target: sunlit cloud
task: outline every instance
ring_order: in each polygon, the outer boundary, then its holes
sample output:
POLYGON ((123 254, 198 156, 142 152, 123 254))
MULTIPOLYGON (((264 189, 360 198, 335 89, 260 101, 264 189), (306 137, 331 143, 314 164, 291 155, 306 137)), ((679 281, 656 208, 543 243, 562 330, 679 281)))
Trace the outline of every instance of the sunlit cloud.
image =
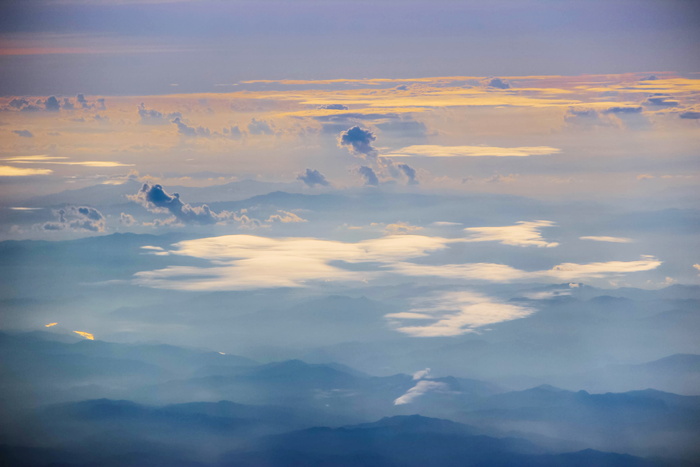
POLYGON ((583 236, 578 238, 582 240, 588 240, 601 242, 622 243, 632 243, 633 241, 632 239, 624 237, 602 236, 583 236))
POLYGON ((20 168, 9 166, 0 166, 0 177, 21 177, 25 176, 48 175, 54 172, 50 169, 40 169, 24 168, 20 168))
POLYGON ((83 337, 88 340, 95 340, 94 335, 88 332, 80 331, 72 331, 75 333, 83 337))
POLYGON ((413 145, 383 154, 384 157, 520 157, 555 154, 562 151, 557 148, 545 146, 529 147, 513 147, 509 148, 503 147, 477 146, 450 146, 428 145, 413 145))
POLYGON ((35 155, 37 156, 21 156, 9 158, 4 160, 16 163, 25 164, 45 164, 64 165, 75 166, 98 167, 104 168, 111 167, 123 167, 132 166, 135 164, 126 164, 114 161, 69 161, 67 157, 55 156, 35 155))
POLYGON ((643 256, 641 260, 635 261, 621 261, 599 262, 585 264, 567 263, 559 264, 548 270, 532 271, 521 270, 507 265, 491 263, 450 264, 436 266, 402 262, 393 263, 390 267, 396 273, 409 276, 426 276, 477 281, 509 283, 514 281, 533 280, 560 281, 579 280, 623 275, 628 273, 648 271, 655 269, 663 263, 652 256, 643 256))
MULTIPOLYGON (((288 238, 271 238, 249 235, 232 235, 189 240, 175 244, 173 249, 168 251, 152 247, 144 249, 160 256, 185 256, 209 260, 212 267, 176 266, 136 273, 134 280, 136 284, 155 288, 193 290, 238 290, 281 287, 305 287, 317 281, 363 281, 389 275, 421 277, 439 277, 449 279, 506 283, 525 280, 566 281, 577 279, 602 278, 655 269, 661 262, 647 255, 638 261, 618 261, 583 264, 562 263, 548 270, 526 271, 508 265, 491 263, 474 263, 434 265, 413 263, 407 260, 426 256, 433 252, 442 250, 454 243, 470 243, 472 239, 452 239, 405 234, 388 236, 353 243, 304 237, 288 238), (380 263, 373 271, 348 270, 342 267, 342 263, 380 263)), ((414 308, 411 313, 425 313, 414 308)))
POLYGON ((426 255, 430 252, 445 248, 448 244, 459 240, 413 235, 395 235, 353 243, 309 238, 270 238, 248 235, 230 235, 185 241, 175 244, 175 249, 168 254, 194 257, 211 260, 214 266, 209 268, 173 266, 164 269, 140 272, 135 275, 135 282, 141 285, 159 288, 194 290, 236 290, 278 287, 302 287, 313 281, 362 281, 378 273, 350 271, 329 263, 338 261, 350 263, 374 262, 387 263, 426 255))
POLYGON ((454 336, 474 332, 479 327, 500 322, 527 317, 536 310, 523 306, 500 302, 490 297, 472 292, 461 291, 442 293, 431 297, 418 299, 410 311, 429 316, 430 323, 424 324, 425 318, 416 318, 422 323, 415 325, 405 325, 405 320, 412 321, 406 315, 394 314, 385 315, 388 319, 400 320, 396 326, 397 331, 416 337, 454 336))
POLYGON ((48 328, 51 327, 55 326, 59 323, 55 322, 51 322, 53 323, 49 323, 44 326, 48 328))
POLYGON ((539 230, 544 227, 551 227, 555 225, 552 221, 539 220, 530 222, 524 221, 517 222, 516 225, 497 227, 485 227, 465 228, 465 232, 472 234, 466 241, 473 242, 478 242, 495 241, 506 245, 521 246, 554 247, 558 246, 558 243, 545 241, 541 235, 539 230))

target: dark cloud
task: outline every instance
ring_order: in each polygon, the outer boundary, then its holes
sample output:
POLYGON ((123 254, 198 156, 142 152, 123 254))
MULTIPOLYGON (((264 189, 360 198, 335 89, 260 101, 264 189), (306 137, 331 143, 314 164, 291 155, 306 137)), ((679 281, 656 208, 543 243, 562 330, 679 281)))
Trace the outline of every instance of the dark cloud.
POLYGON ((402 85, 398 86, 394 89, 397 90, 404 91, 409 89, 410 88, 406 85, 402 85))
POLYGON ((26 99, 20 98, 15 98, 10 101, 9 106, 16 109, 21 109, 31 104, 26 99))
POLYGON ((14 130, 13 133, 14 133, 21 137, 31 138, 34 137, 33 133, 27 130, 14 130))
POLYGON ((488 82, 487 86, 492 88, 503 89, 510 89, 510 86, 511 87, 509 83, 499 78, 493 78, 488 82))
POLYGON ((342 104, 325 104, 327 105, 322 105, 318 107, 318 109, 339 110, 346 110, 350 109, 346 106, 342 104))
POLYGON ((659 78, 655 75, 652 74, 641 78, 640 81, 649 81, 658 80, 659 78))
POLYGON ((366 166, 362 166, 358 169, 358 173, 365 179, 365 185, 372 186, 379 186, 379 181, 377 176, 372 168, 366 166))
POLYGON ((397 165, 398 168, 404 173, 408 180, 407 184, 412 185, 416 185, 419 183, 416 179, 416 173, 415 169, 404 163, 402 163, 397 165))
POLYGON ((182 122, 181 118, 177 117, 171 122, 176 125, 178 129, 178 133, 184 136, 191 137, 211 137, 211 132, 208 128, 204 127, 192 127, 182 122))
POLYGON ((680 119, 700 119, 700 112, 696 111, 689 111, 679 114, 680 119))
POLYGON ((138 113, 140 117, 142 124, 153 125, 166 124, 173 120, 177 118, 181 118, 181 114, 178 112, 169 113, 165 114, 159 111, 154 109, 150 109, 146 108, 142 102, 138 108, 138 113))
POLYGON ((236 126, 232 126, 229 128, 225 128, 223 129, 223 133, 233 139, 237 140, 242 138, 243 134, 238 125, 234 125, 236 126))
POLYGON ((604 113, 609 114, 625 115, 638 114, 642 112, 642 107, 611 107, 603 111, 604 113))
POLYGON ((369 130, 364 129, 358 126, 355 126, 341 133, 338 138, 338 142, 339 146, 348 146, 353 154, 362 155, 373 158, 377 156, 377 150, 372 146, 372 142, 376 140, 376 136, 369 130))
POLYGON ((44 101, 44 106, 47 111, 56 112, 60 110, 61 106, 58 100, 55 96, 51 96, 44 101))
POLYGON ((128 195, 129 199, 139 203, 148 209, 157 212, 161 212, 166 211, 170 213, 179 221, 183 223, 213 224, 226 218, 228 213, 218 214, 214 212, 206 205, 194 207, 181 201, 178 193, 168 194, 160 184, 151 185, 145 183, 136 195, 128 195))
POLYGON ((262 120, 256 120, 254 117, 251 122, 247 125, 248 132, 253 135, 258 135, 262 134, 269 135, 273 135, 274 131, 270 125, 266 121, 262 120))
POLYGON ((66 110, 72 110, 75 108, 73 103, 71 102, 69 98, 64 98, 63 101, 62 108, 66 110))
POLYGON ((593 109, 581 109, 569 108, 567 112, 567 116, 572 117, 597 119, 598 115, 597 111, 593 109))
POLYGON ((679 101, 670 100, 671 96, 659 94, 655 94, 648 97, 644 103, 644 105, 662 107, 675 107, 679 105, 679 101))
POLYGON ((315 185, 328 186, 329 184, 324 175, 317 170, 313 170, 307 168, 306 171, 298 176, 297 179, 303 182, 310 187, 314 187, 315 185))
POLYGON ((79 104, 80 104, 82 108, 91 108, 91 106, 88 102, 84 95, 85 94, 77 94, 76 99, 78 103, 79 104))
POLYGON ((91 207, 83 206, 68 206, 59 210, 53 211, 54 215, 58 217, 58 221, 45 223, 40 227, 44 230, 52 231, 65 230, 73 230, 78 231, 85 230, 95 232, 103 232, 105 228, 105 219, 101 212, 91 207))

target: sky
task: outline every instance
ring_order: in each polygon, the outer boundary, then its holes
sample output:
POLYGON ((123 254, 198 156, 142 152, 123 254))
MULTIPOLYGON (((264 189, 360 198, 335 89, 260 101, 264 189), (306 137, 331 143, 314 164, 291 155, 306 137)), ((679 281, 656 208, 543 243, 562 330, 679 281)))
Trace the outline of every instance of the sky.
POLYGON ((323 292, 325 287, 399 286, 415 279, 436 288, 407 298, 404 310, 387 315, 393 328, 410 336, 460 335, 493 322, 529 317, 535 311, 471 290, 461 293, 440 289, 448 285, 584 283, 606 288, 635 287, 658 289, 674 284, 699 284, 697 251, 700 106, 697 20, 700 9, 694 1, 374 1, 131 1, 27 0, 3 2, 0 8, 0 151, 0 239, 65 241, 116 233, 153 234, 173 241, 153 241, 128 254, 153 257, 154 264, 106 280, 125 281, 133 287, 197 292, 297 288, 323 292))

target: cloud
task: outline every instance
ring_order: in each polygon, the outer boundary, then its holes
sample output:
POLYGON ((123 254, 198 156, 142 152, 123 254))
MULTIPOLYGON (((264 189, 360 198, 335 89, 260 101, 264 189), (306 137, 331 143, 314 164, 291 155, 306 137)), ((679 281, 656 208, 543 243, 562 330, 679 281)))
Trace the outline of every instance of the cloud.
POLYGON ((120 224, 127 226, 131 226, 136 224, 136 220, 135 219, 132 215, 121 212, 120 215, 120 221, 119 219, 120 224))
POLYGON ((385 226, 384 231, 388 234, 392 235, 407 234, 418 231, 423 229, 422 227, 409 224, 405 222, 399 222, 395 223, 389 224, 385 226))
POLYGON ((51 96, 44 101, 44 106, 47 111, 56 112, 58 112, 61 108, 60 104, 58 100, 55 96, 51 96))
MULTIPOLYGON (((138 112, 141 124, 150 125, 161 125, 170 123, 174 119, 183 117, 180 112, 167 113, 167 114, 154 109, 149 109, 145 107, 144 103, 141 103, 138 107, 138 112)), ((83 104, 85 109, 87 104, 83 104)))
POLYGON ((634 241, 629 238, 623 237, 601 236, 583 236, 578 238, 582 240, 588 240, 601 242, 624 243, 630 243, 634 241))
POLYGON ((499 78, 493 78, 488 82, 487 86, 492 88, 503 89, 508 89, 510 88, 510 84, 504 80, 503 80, 499 78))
POLYGON ((412 403, 418 398, 429 392, 450 392, 446 383, 427 380, 420 380, 415 386, 408 390, 405 394, 394 400, 394 405, 403 405, 412 403))
POLYGON ((251 122, 247 125, 248 132, 253 135, 273 135, 274 131, 270 124, 263 120, 256 120, 254 117, 251 122))
POLYGON ((211 261, 213 267, 194 267, 172 266, 164 269, 140 272, 135 277, 135 282, 141 285, 158 288, 208 291, 221 290, 240 290, 279 287, 303 287, 314 281, 362 281, 379 273, 360 271, 353 271, 339 267, 343 263, 392 263, 399 260, 424 256, 431 252, 445 248, 455 240, 415 235, 396 235, 350 243, 312 238, 270 238, 248 235, 229 235, 178 242, 168 254, 199 258, 211 261))
POLYGON ((426 379, 429 375, 432 369, 428 368, 423 369, 425 370, 420 370, 414 373, 413 376, 413 380, 417 380, 426 379))
MULTIPOLYGON (((161 255, 194 257, 212 262, 209 267, 173 266, 164 269, 139 272, 135 278, 137 284, 157 288, 207 291, 222 290, 240 290, 279 287, 304 287, 315 281, 362 281, 381 276, 441 277, 453 280, 483 281, 504 283, 523 280, 570 281, 574 279, 607 278, 632 272, 647 271, 657 267, 662 263, 652 257, 644 257, 638 261, 616 261, 584 264, 562 263, 548 270, 526 271, 502 264, 478 263, 430 265, 413 263, 407 260, 426 256, 433 252, 446 249, 452 243, 463 243, 468 240, 416 235, 393 235, 356 242, 344 242, 305 237, 283 238, 271 238, 249 235, 228 235, 183 241, 174 245, 172 250, 159 252, 161 255), (379 263, 376 270, 371 271, 343 268, 344 264, 379 263)), ((493 306, 495 310, 513 310, 491 299, 486 300, 480 296, 478 302, 493 306)), ((424 306, 422 311, 414 308, 410 313, 426 318, 434 317, 424 306)), ((472 319, 471 326, 477 326, 472 319)))
POLYGON ((429 145, 413 145, 381 155, 384 157, 486 157, 520 157, 555 154, 562 151, 557 148, 544 146, 532 147, 514 147, 508 148, 500 147, 478 146, 451 146, 429 145))
POLYGON ((540 228, 556 226, 553 222, 544 220, 536 221, 521 221, 512 226, 492 227, 481 227, 465 228, 464 231, 472 235, 465 241, 472 242, 496 241, 505 245, 522 246, 555 247, 559 245, 557 242, 548 242, 543 239, 540 233, 540 228))
POLYGON ((324 104, 326 105, 321 105, 317 107, 318 109, 335 110, 346 110, 350 109, 346 106, 342 104, 324 104))
POLYGON ((73 103, 71 102, 69 98, 64 98, 62 108, 68 110, 72 110, 75 108, 73 103))
POLYGON ((48 175, 54 172, 49 169, 42 169, 20 168, 9 166, 0 166, 0 177, 16 177, 25 176, 48 175))
POLYGON ((376 136, 369 130, 364 129, 358 126, 354 126, 343 132, 341 132, 338 138, 338 145, 342 147, 344 146, 348 147, 353 154, 374 158, 377 156, 377 150, 372 146, 372 142, 376 140, 376 136))
POLYGON ((178 129, 178 133, 183 136, 190 137, 211 137, 211 132, 208 128, 202 127, 192 127, 182 122, 181 117, 177 117, 171 121, 176 125, 178 129))
POLYGON ((31 132, 27 130, 14 130, 13 133, 14 133, 21 137, 31 138, 35 135, 31 132))
POLYGON ((700 264, 693 264, 693 266, 692 267, 699 271, 700 271, 700 264))
POLYGON ((81 93, 76 95, 76 101, 80 104, 82 108, 90 108, 91 106, 88 102, 84 95, 84 94, 81 93))
POLYGON ((271 215, 265 222, 270 223, 274 222, 289 223, 294 223, 307 222, 307 220, 300 217, 296 214, 288 211, 279 210, 276 214, 271 215))
POLYGON ((297 176, 297 180, 301 181, 310 187, 314 187, 316 185, 329 186, 329 183, 326 179, 324 175, 317 170, 313 170, 307 168, 305 172, 297 176))
POLYGON ((407 183, 410 185, 416 185, 419 183, 416 179, 416 173, 415 169, 406 164, 398 164, 397 167, 406 175, 407 179, 407 183))
POLYGON ((225 128, 223 129, 223 133, 233 139, 238 140, 242 138, 243 134, 238 125, 234 125, 236 126, 232 126, 229 128, 225 128))
POLYGON ((373 169, 367 166, 362 166, 358 168, 358 172, 365 180, 365 186, 378 186, 379 182, 378 178, 373 169))
POLYGON ((194 207, 181 201, 178 192, 171 195, 166 192, 160 184, 152 185, 145 183, 136 195, 128 195, 129 199, 139 203, 148 209, 155 212, 169 212, 179 221, 183 223, 213 224, 225 219, 228 216, 222 216, 214 212, 206 205, 194 207))
POLYGON ((120 167, 133 166, 133 164, 126 164, 114 161, 67 161, 67 157, 61 156, 34 155, 32 156, 20 156, 8 158, 3 160, 26 164, 38 164, 73 165, 91 167, 100 167, 104 168, 109 167, 120 167))
POLYGON ((643 256, 641 260, 635 261, 621 261, 599 262, 585 264, 569 263, 562 263, 548 270, 532 271, 521 270, 507 265, 492 263, 480 263, 448 264, 436 266, 403 262, 397 262, 387 266, 395 273, 410 276, 428 276, 454 279, 504 283, 527 280, 556 282, 565 281, 608 278, 634 272, 651 271, 663 263, 652 256, 643 256))
MULTIPOLYGON (((178 193, 168 194, 161 185, 157 184, 152 185, 145 183, 136 195, 127 195, 127 198, 140 204, 152 212, 169 213, 174 217, 165 220, 157 219, 151 225, 164 226, 179 222, 183 224, 213 224, 221 222, 234 221, 239 223, 241 227, 254 228, 263 226, 263 222, 257 219, 249 217, 243 209, 239 213, 227 211, 214 212, 206 204, 195 206, 182 202, 178 193)), ((286 211, 278 211, 278 213, 270 217, 266 222, 305 222, 306 220, 286 211)))
POLYGON ((75 333, 83 337, 88 340, 94 340, 94 335, 91 333, 86 332, 82 331, 72 331, 75 333))
POLYGON ((571 289, 560 289, 558 290, 546 291, 525 293, 524 296, 529 299, 534 300, 548 300, 564 296, 571 296, 571 289))
POLYGON ((687 111, 679 114, 679 118, 684 119, 700 119, 700 112, 694 111, 687 111))
POLYGON ((410 309, 410 313, 417 313, 419 318, 410 318, 406 315, 388 314, 386 318, 396 320, 400 323, 407 321, 420 321, 421 324, 407 326, 399 323, 396 327, 397 331, 416 337, 435 337, 454 336, 474 332, 476 328, 496 323, 527 317, 535 311, 533 308, 502 302, 478 293, 461 291, 440 293, 430 297, 414 300, 415 306, 410 309), (425 320, 433 322, 423 324, 425 320))
POLYGON ((101 212, 94 208, 83 206, 66 206, 68 207, 53 211, 54 215, 58 217, 58 221, 45 223, 41 225, 42 229, 48 231, 71 230, 76 231, 80 231, 84 230, 94 232, 103 232, 105 229, 105 219, 101 212))
POLYGON ((31 104, 26 99, 20 98, 15 98, 10 101, 8 105, 12 108, 18 109, 19 110, 31 104))
POLYGON ((648 106, 663 107, 675 107, 681 104, 677 101, 673 100, 668 100, 672 98, 667 95, 657 95, 659 94, 650 96, 645 100, 643 104, 648 106))
POLYGON ((623 115, 640 114, 642 111, 642 107, 621 107, 615 106, 617 107, 611 107, 603 111, 603 113, 610 114, 623 115))

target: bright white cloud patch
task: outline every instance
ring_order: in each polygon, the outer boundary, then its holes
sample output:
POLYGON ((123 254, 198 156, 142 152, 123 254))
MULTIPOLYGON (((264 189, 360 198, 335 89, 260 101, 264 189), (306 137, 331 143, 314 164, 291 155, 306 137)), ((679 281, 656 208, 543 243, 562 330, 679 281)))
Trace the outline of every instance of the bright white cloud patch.
POLYGON ((174 266, 159 270, 136 273, 136 282, 142 285, 159 288, 193 290, 235 290, 276 287, 301 287, 312 281, 364 281, 374 273, 351 271, 329 264, 333 261, 343 261, 349 263, 373 262, 388 263, 426 255, 430 252, 445 248, 450 243, 461 240, 413 235, 394 235, 354 243, 308 238, 286 238, 278 239, 247 235, 231 235, 185 241, 175 244, 175 249, 170 254, 188 256, 210 260, 214 266, 206 268, 174 266))
POLYGON ((540 232, 540 228, 554 226, 554 222, 543 220, 529 222, 523 221, 517 223, 511 226, 465 228, 465 232, 472 234, 466 241, 475 242, 496 241, 506 245, 521 246, 554 247, 560 245, 555 242, 548 242, 544 240, 540 232))
POLYGON ((394 400, 394 405, 405 405, 413 402, 418 398, 429 392, 448 392, 448 387, 445 383, 427 380, 421 380, 404 394, 398 398, 394 400))
POLYGON ((412 321, 409 317, 403 314, 387 314, 387 318, 396 320, 396 329, 403 333, 418 337, 454 336, 474 332, 476 328, 487 325, 527 317, 536 310, 531 308, 498 301, 490 297, 476 293, 464 291, 443 293, 427 298, 417 299, 411 312, 421 313, 429 318, 415 319, 421 322, 417 324, 406 325, 407 320, 412 321))
POLYGON ((583 236, 578 238, 582 240, 588 240, 601 242, 622 243, 630 243, 634 241, 629 238, 624 237, 602 236, 583 236))
POLYGON ((509 148, 501 147, 479 146, 452 146, 430 145, 413 145, 388 153, 382 155, 386 157, 481 157, 485 156, 496 157, 522 157, 540 155, 546 155, 559 153, 560 149, 546 146, 528 147, 513 147, 509 148))
MULTIPOLYGON (((633 272, 647 271, 657 267, 662 263, 649 255, 637 261, 618 261, 583 264, 562 263, 548 270, 526 271, 502 264, 488 263, 473 263, 436 265, 418 264, 408 261, 446 248, 453 243, 470 242, 474 239, 453 239, 415 235, 392 235, 353 243, 304 237, 290 238, 271 238, 249 235, 229 235, 185 241, 175 244, 172 251, 143 248, 157 255, 178 255, 210 260, 211 267, 185 266, 170 266, 163 269, 139 272, 135 276, 135 282, 140 285, 158 288, 201 291, 250 289, 284 287, 303 287, 319 281, 364 281, 381 276, 397 275, 508 283, 523 280, 567 281, 591 278, 607 278, 633 272), (380 267, 372 271, 355 271, 341 267, 343 263, 380 263, 380 267)), ((498 239, 508 239, 522 243, 544 241, 525 236, 502 236, 498 239)), ((405 318, 422 318, 423 310, 415 309, 405 318)))

